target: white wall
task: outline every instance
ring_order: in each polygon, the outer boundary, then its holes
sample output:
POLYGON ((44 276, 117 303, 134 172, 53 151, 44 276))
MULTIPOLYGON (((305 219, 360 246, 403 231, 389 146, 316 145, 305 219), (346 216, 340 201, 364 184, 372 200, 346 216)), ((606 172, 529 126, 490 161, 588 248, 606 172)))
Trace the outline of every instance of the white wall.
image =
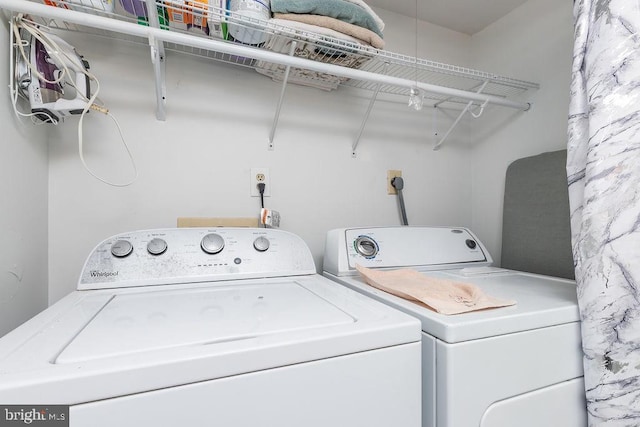
MULTIPOLYGON (((351 158, 351 144, 359 128, 370 94, 342 89, 331 93, 289 85, 276 136, 274 151, 267 151, 267 139, 280 86, 250 69, 229 66, 179 54, 169 54, 167 70, 167 122, 158 122, 154 116, 154 93, 148 48, 82 35, 67 37, 89 61, 102 86, 101 97, 119 120, 140 169, 139 180, 129 188, 113 188, 96 181, 83 170, 78 158, 75 122, 70 121, 50 136, 49 302, 55 301, 74 289, 84 259, 95 244, 113 234, 135 229, 175 226, 177 216, 244 217, 258 215, 259 199, 249 197, 249 171, 251 167, 270 167, 272 197, 266 199, 266 206, 282 213, 281 228, 299 234, 309 245, 320 268, 326 230, 337 227, 400 224, 396 198, 386 194, 386 170, 401 169, 406 182, 405 197, 410 223, 418 225, 471 225, 470 151, 453 142, 466 139, 464 126, 444 151, 432 152, 431 111, 413 112, 403 103, 382 101, 376 104, 358 150, 358 158, 351 158)), ((85 150, 88 163, 100 174, 121 182, 129 177, 129 166, 112 124, 106 118, 93 113, 85 121, 85 150)), ((463 63, 469 56, 470 37, 422 23, 419 55, 444 62, 463 63)), ((414 20, 380 11, 387 24, 387 49, 414 55, 414 20)))
POLYGON ((28 121, 18 122, 13 112, 8 91, 8 25, 4 15, 0 12, 0 57, 4 58, 0 72, 0 118, 2 133, 0 140, 0 192, 2 199, 0 206, 0 234, 2 238, 0 245, 0 337, 47 306, 47 184, 48 166, 46 138, 42 127, 37 128, 28 121))
MULTIPOLYGON (((282 228, 299 234, 310 244, 316 263, 321 266, 325 231, 333 227, 400 223, 396 200, 385 192, 386 169, 402 169, 406 180, 405 196, 411 224, 471 226, 499 261, 503 179, 507 165, 518 157, 564 148, 572 31, 571 5, 547 0, 531 0, 473 38, 422 22, 419 27, 418 56, 540 82, 543 88, 528 95, 535 105, 530 112, 520 113, 496 107, 475 122, 464 121, 441 152, 432 152, 434 123, 441 134, 456 113, 411 112, 403 104, 407 100, 377 102, 363 137, 356 160, 350 157, 350 147, 367 104, 368 93, 345 89, 330 93, 289 85, 273 152, 265 149, 279 86, 253 71, 170 53, 168 64, 168 121, 155 121, 152 77, 147 48, 78 34, 67 37, 90 61, 102 84, 102 97, 120 122, 140 168, 140 179, 126 189, 110 188, 90 177, 79 164, 74 120, 54 129, 17 125, 13 119, 5 86, 0 91, 0 114, 6 134, 0 145, 2 193, 8 201, 0 211, 0 225, 4 238, 0 250, 0 334, 27 319, 46 304, 46 246, 49 254, 49 302, 54 302, 73 289, 85 256, 97 242, 115 233, 138 228, 173 227, 178 216, 251 216, 257 214, 258 200, 249 196, 249 168, 271 167, 272 196, 266 205, 283 213, 282 228), (49 190, 47 195, 47 146, 42 131, 49 131, 49 190)), ((91 167, 113 179, 126 179, 130 169, 112 124, 105 118, 92 113, 85 121, 86 154, 91 167)), ((386 24, 387 50, 414 55, 414 20, 379 9, 386 24)), ((0 55, 7 55, 5 30, 0 37, 0 55)), ((0 73, 0 80, 6 81, 6 67, 0 73)))
POLYGON ((534 104, 529 112, 508 111, 498 107, 489 109, 484 116, 472 123, 473 138, 472 145, 473 180, 472 227, 499 264, 501 254, 502 209, 506 168, 512 161, 522 157, 566 148, 566 140, 573 33, 572 2, 549 0, 530 0, 507 16, 472 37, 472 49, 475 68, 529 81, 540 83, 541 89, 526 94, 526 99, 534 104))

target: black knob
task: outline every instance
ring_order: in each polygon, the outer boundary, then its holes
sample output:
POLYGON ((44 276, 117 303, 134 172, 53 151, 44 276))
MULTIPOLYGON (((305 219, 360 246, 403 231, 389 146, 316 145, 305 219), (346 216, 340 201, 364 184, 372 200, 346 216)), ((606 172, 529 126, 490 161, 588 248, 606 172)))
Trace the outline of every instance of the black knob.
POLYGON ((473 240, 471 239, 467 239, 465 242, 468 248, 473 249, 475 249, 477 247, 477 243, 473 240))

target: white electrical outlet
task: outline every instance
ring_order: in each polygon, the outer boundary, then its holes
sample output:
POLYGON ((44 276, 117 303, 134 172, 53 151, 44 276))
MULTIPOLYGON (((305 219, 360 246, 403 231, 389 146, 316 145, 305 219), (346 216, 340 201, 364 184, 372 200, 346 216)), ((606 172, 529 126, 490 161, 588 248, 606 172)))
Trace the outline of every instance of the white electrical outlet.
POLYGON ((258 188, 258 183, 264 183, 265 185, 264 197, 269 197, 271 194, 270 173, 268 168, 251 168, 250 173, 250 195, 253 197, 259 197, 260 195, 258 188))

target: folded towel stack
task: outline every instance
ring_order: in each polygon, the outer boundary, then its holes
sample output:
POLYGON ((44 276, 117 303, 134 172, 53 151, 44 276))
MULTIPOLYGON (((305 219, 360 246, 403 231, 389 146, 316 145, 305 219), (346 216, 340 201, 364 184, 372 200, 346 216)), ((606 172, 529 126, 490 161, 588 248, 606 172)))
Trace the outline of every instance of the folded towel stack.
MULTIPOLYGON (((361 50, 362 46, 384 49, 383 31, 384 23, 376 13, 362 0, 271 0, 271 9, 274 17, 269 22, 282 31, 274 31, 262 48, 282 53, 289 53, 292 41, 296 40, 295 56, 352 68, 360 68, 371 59, 372 54, 361 50)), ((339 84, 349 79, 292 67, 289 76, 290 82, 328 90, 336 89, 339 84)), ((279 81, 283 73, 285 67, 260 61, 255 65, 258 72, 279 81)))
POLYGON ((274 18, 292 21, 296 21, 331 29, 356 38, 372 46, 380 49, 384 48, 383 34, 384 24, 371 8, 362 0, 271 0, 271 10, 274 14, 274 18))

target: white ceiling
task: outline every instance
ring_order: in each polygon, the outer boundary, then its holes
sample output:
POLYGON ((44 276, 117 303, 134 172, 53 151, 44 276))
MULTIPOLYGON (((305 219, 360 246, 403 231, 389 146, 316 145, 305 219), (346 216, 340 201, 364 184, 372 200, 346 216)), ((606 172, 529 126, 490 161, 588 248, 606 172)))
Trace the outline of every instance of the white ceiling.
POLYGON ((528 0, 366 0, 368 5, 392 11, 410 17, 416 17, 416 2, 418 2, 418 19, 456 31, 472 35, 476 33, 510 12, 528 0))

